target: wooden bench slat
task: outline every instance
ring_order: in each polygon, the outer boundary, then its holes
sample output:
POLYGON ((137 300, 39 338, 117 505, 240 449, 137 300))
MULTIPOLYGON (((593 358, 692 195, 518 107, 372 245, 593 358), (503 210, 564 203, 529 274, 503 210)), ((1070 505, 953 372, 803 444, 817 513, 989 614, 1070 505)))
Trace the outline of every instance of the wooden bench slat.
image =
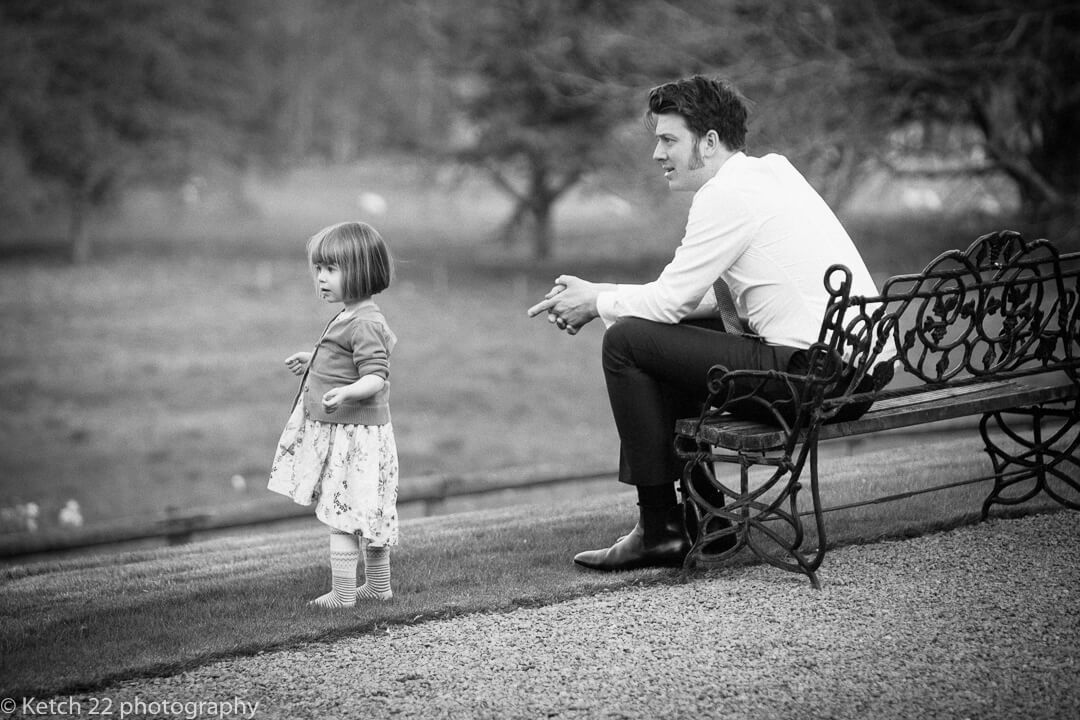
MULTIPOLYGON (((821 428, 818 438, 823 440, 886 430, 1019 407, 1066 400, 1077 397, 1077 387, 1071 383, 1039 384, 1015 381, 994 381, 950 388, 940 388, 879 401, 867 413, 857 420, 826 425, 821 428)), ((786 433, 777 426, 735 418, 728 415, 707 421, 701 429, 699 439, 714 446, 732 450, 758 452, 782 447, 786 440, 786 433)), ((677 434, 693 437, 697 419, 681 419, 676 426, 677 434)))
MULTIPOLYGON (((877 400, 872 408, 877 411, 899 407, 911 406, 974 393, 984 392, 989 389, 995 389, 1003 386, 1003 381, 995 380, 968 385, 919 390, 877 400)), ((1017 385, 1016 380, 1007 384, 1013 386, 1017 385)))
POLYGON ((975 392, 923 402, 920 395, 909 396, 909 400, 920 399, 907 405, 877 408, 873 407, 862 417, 855 421, 826 425, 822 427, 819 437, 823 439, 835 438, 951 419, 970 415, 1067 400, 1077 396, 1077 387, 1071 383, 1036 385, 1017 380, 983 388, 975 392))

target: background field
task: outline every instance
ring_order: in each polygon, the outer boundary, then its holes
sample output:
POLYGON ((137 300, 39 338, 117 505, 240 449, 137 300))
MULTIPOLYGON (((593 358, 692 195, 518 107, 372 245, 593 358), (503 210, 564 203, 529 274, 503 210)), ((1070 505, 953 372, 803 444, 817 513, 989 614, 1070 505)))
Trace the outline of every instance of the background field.
MULTIPOLYGON (((401 340, 394 357, 392 403, 404 478, 537 465, 615 468, 616 448, 599 366, 600 324, 571 338, 524 314, 562 271, 597 279, 641 280, 659 271, 679 236, 687 199, 591 187, 568 202, 558 218, 561 242, 556 259, 541 264, 490 239, 509 207, 483 182, 399 161, 301 170, 282 177, 243 179, 243 203, 210 185, 194 206, 151 194, 133 196, 116 216, 100 225, 100 255, 85 268, 54 261, 45 242, 33 253, 6 251, 0 270, 0 485, 1 531, 26 529, 15 508, 35 503, 38 531, 57 530, 62 506, 75 499, 87 525, 257 501, 289 505, 265 492, 265 474, 296 386, 281 360, 295 350, 310 348, 332 309, 314 297, 301 250, 305 237, 324 224, 348 217, 369 217, 394 245, 399 264, 397 284, 377 299, 401 340), (385 200, 385 212, 371 212, 371 192, 385 200)), ((926 217, 919 221, 848 213, 845 220, 876 276, 917 269, 942 249, 964 246, 979 233, 1000 227, 1006 221, 926 217)))

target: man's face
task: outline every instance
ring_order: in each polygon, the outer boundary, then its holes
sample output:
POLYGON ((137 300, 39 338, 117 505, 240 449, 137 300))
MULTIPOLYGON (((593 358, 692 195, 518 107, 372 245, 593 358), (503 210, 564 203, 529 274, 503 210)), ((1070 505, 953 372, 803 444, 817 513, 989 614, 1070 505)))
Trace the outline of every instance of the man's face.
POLYGON ((661 164, 672 191, 697 191, 712 176, 702 159, 699 149, 699 141, 687 126, 684 117, 675 113, 665 113, 657 116, 655 134, 657 141, 652 158, 661 164))

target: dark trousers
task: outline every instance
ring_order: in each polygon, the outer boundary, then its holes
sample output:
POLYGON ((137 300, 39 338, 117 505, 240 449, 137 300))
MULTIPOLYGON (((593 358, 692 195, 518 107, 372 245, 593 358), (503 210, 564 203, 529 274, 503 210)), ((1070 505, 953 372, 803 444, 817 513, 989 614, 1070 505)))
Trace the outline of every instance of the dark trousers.
POLYGON ((805 364, 806 352, 789 347, 771 346, 753 338, 725 333, 719 320, 690 321, 678 324, 666 324, 634 318, 622 318, 606 330, 603 342, 603 366, 611 407, 621 444, 619 481, 636 486, 661 485, 678 481, 682 472, 682 464, 675 455, 673 428, 677 418, 698 415, 707 396, 706 380, 709 369, 717 363, 731 369, 794 370, 793 365, 805 364))

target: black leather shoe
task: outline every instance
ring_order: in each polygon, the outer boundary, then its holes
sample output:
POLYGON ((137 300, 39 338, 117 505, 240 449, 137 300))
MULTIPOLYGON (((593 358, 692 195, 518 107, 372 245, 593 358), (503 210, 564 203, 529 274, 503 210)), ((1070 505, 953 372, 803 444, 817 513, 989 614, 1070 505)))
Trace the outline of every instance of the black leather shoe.
POLYGON ((628 570, 647 567, 681 567, 691 545, 685 529, 682 506, 649 507, 639 505, 639 521, 632 531, 609 548, 583 552, 574 557, 574 562, 586 568, 602 571, 628 570))

